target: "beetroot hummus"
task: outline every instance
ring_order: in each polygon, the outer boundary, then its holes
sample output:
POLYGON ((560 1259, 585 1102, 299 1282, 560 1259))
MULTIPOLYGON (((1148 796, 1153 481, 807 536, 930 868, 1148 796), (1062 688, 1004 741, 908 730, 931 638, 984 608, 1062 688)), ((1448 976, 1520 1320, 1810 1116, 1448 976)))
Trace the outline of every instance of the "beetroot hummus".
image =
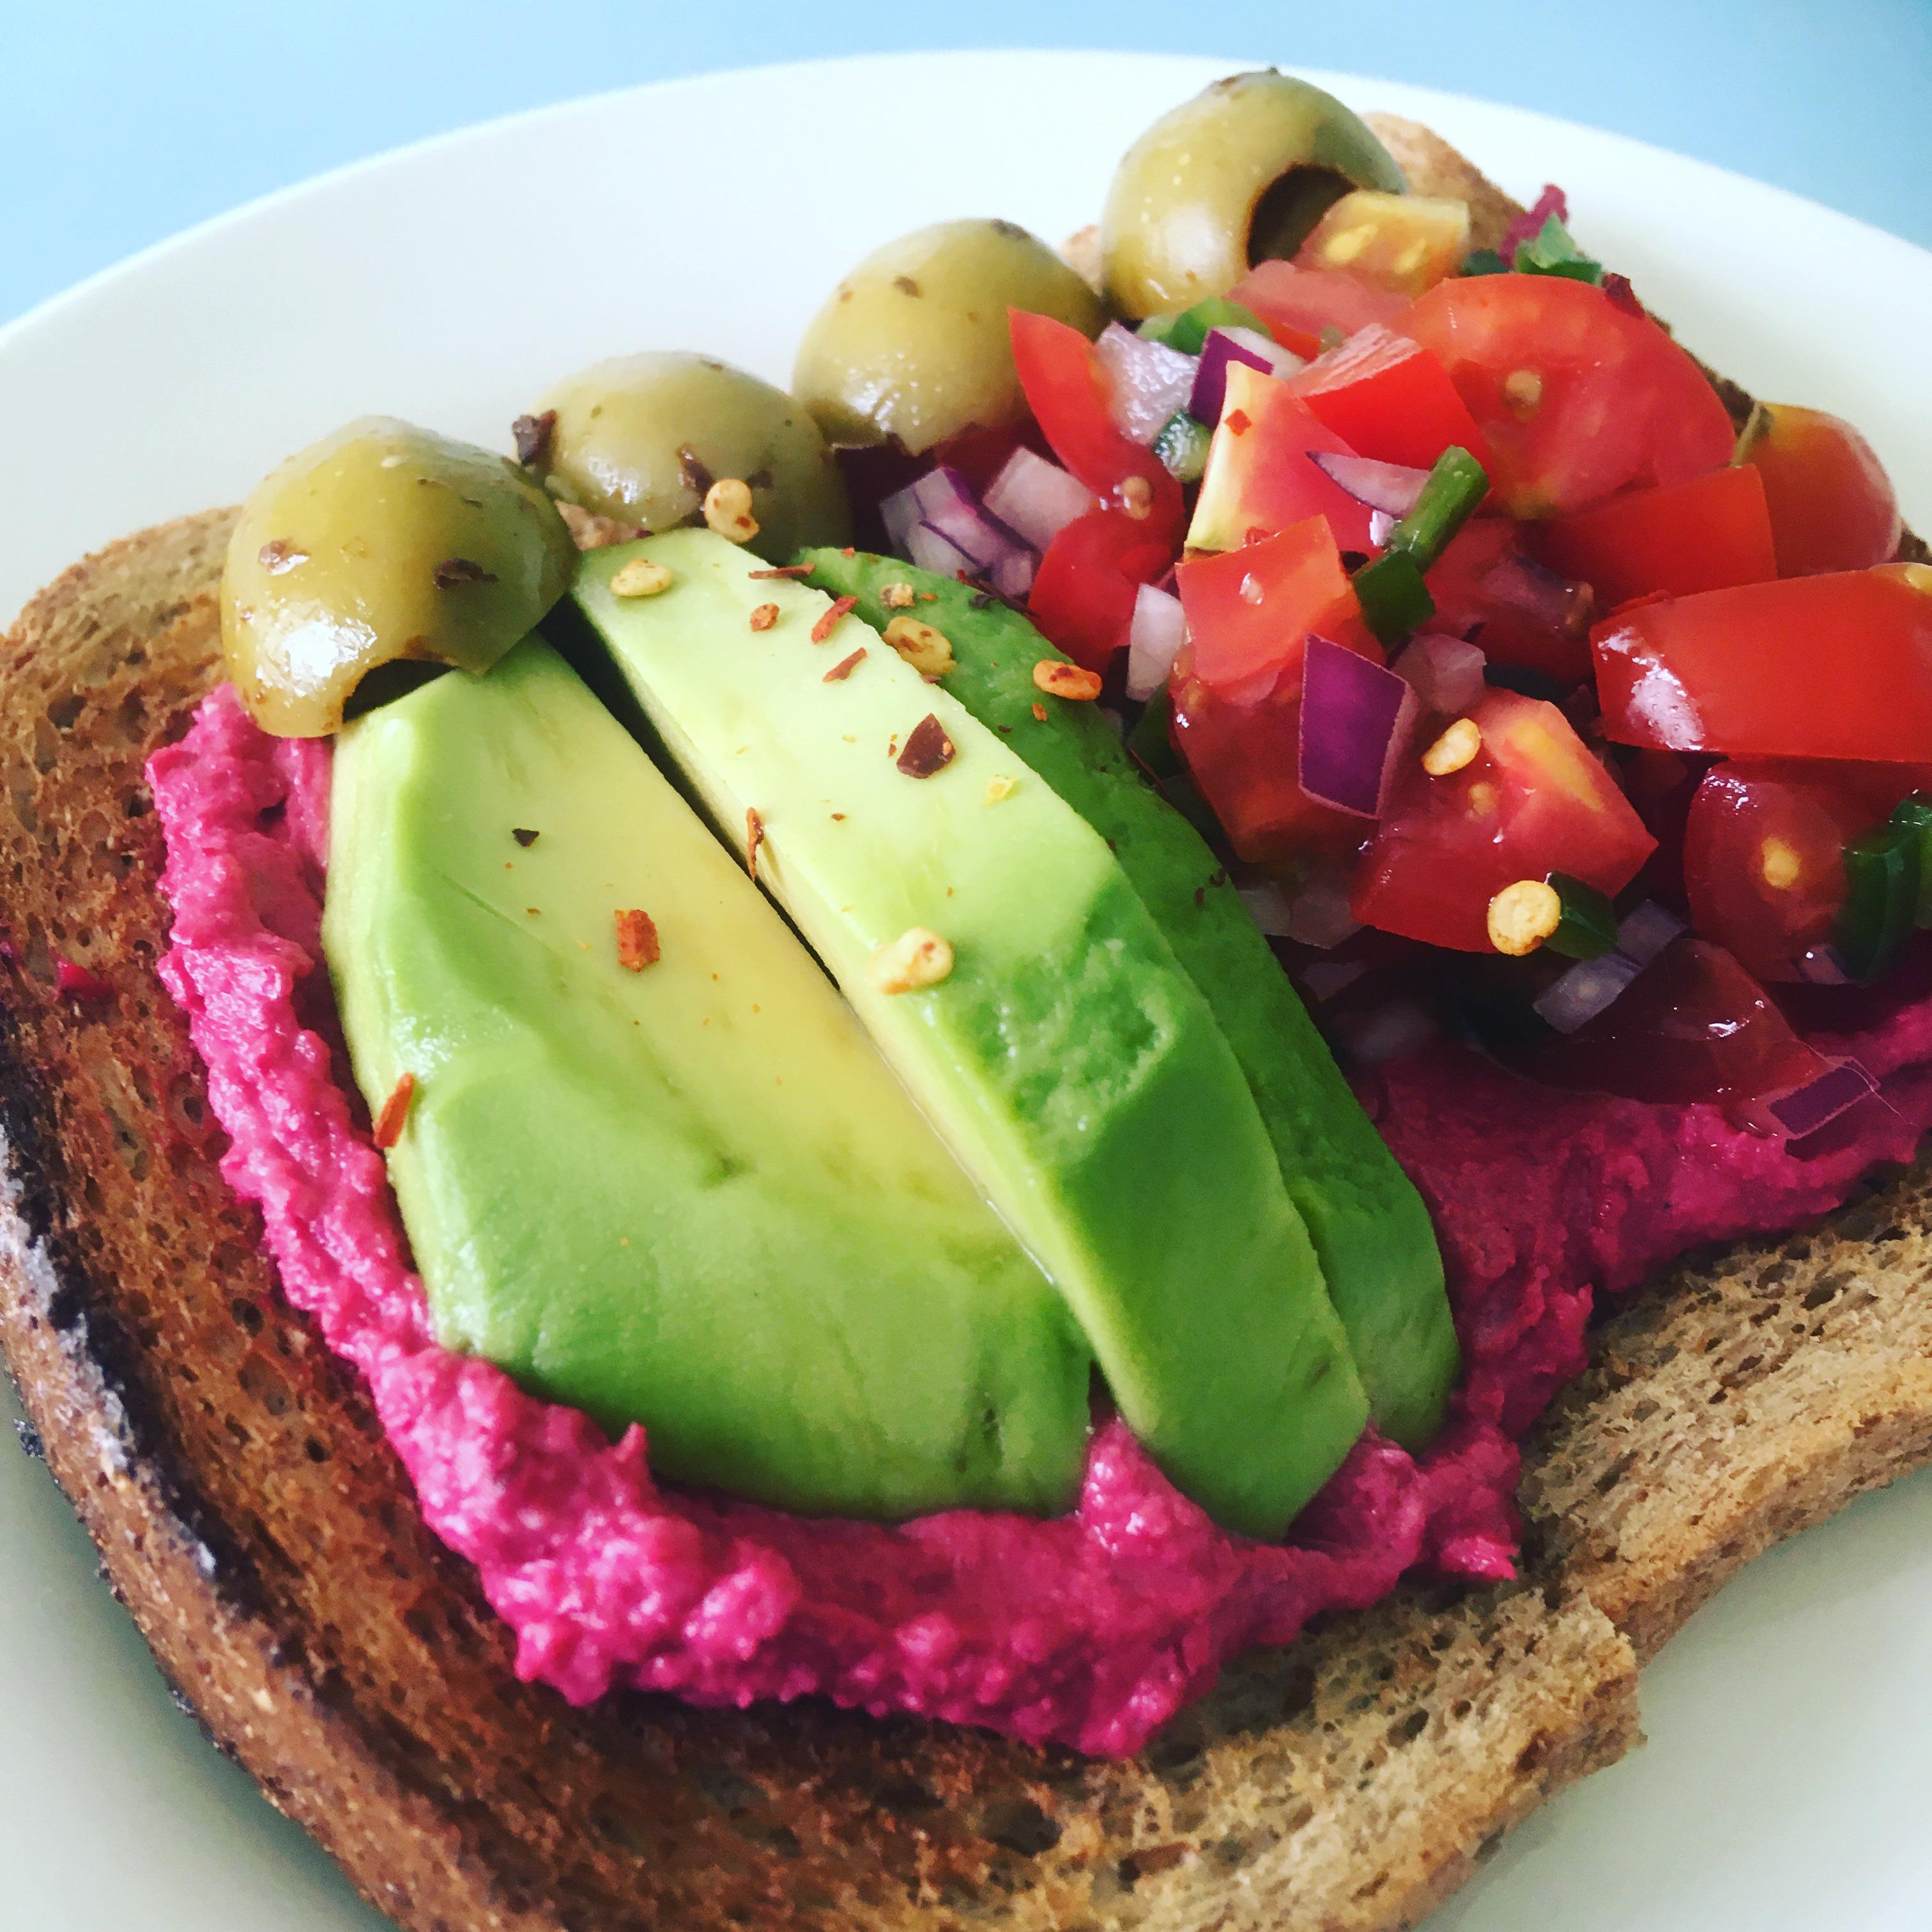
POLYGON ((1694 1243, 1784 1226, 1834 1204, 1871 1162, 1908 1158, 1932 1114, 1932 997, 1906 1005, 1835 1050, 1855 1052, 1885 1085, 1798 1154, 1730 1128, 1714 1108, 1657 1106, 1549 1093, 1446 1046, 1382 1069, 1363 1097, 1437 1218, 1468 1369, 1451 1427, 1419 1459, 1370 1433, 1281 1545, 1231 1537, 1171 1486, 1118 1420, 1096 1431, 1076 1510, 1059 1520, 956 1510, 896 1525, 817 1520, 656 1487, 641 1428, 614 1444, 584 1414, 529 1397, 498 1370, 436 1345, 383 1168, 340 1077, 318 932, 326 842, 328 746, 262 734, 224 686, 204 702, 188 734, 148 767, 169 853, 162 886, 176 916, 161 975, 187 1017, 230 1147, 222 1168, 238 1194, 257 1204, 286 1293, 365 1378, 432 1528, 478 1568, 487 1597, 518 1636, 518 1671, 581 1703, 623 1684, 716 1705, 818 1694, 876 1713, 913 1712, 1111 1756, 1132 1752, 1244 1648, 1290 1642, 1317 1611, 1372 1604, 1411 1568, 1479 1580, 1513 1574, 1518 1435, 1581 1364, 1593 1290, 1620 1291, 1694 1243))

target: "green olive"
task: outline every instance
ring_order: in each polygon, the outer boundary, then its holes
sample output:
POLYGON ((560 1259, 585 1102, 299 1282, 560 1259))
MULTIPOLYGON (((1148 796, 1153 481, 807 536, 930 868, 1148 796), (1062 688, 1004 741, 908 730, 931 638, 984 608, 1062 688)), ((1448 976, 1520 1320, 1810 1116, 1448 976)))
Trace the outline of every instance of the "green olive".
POLYGON ((1019 226, 1003 220, 959 220, 932 225, 901 238, 866 257, 837 286, 807 329, 794 366, 794 388, 834 442, 871 444, 894 438, 914 454, 971 426, 1001 426, 1019 419, 1024 410, 1010 346, 1006 310, 1012 307, 1048 315, 1096 336, 1106 316, 1095 293, 1048 244, 1019 226))
POLYGON ((536 483, 506 458, 388 418, 360 418, 285 461, 260 484, 244 506, 228 549, 221 589, 222 641, 230 676, 248 710, 265 728, 283 736, 321 736, 338 729, 351 694, 372 670, 409 660, 484 671, 528 632, 569 586, 577 550, 554 504, 536 483))
POLYGON ((604 361, 556 385, 537 406, 556 413, 538 460, 556 487, 587 509, 656 530, 696 520, 712 482, 732 477, 750 484, 758 532, 748 546, 770 561, 783 562, 802 546, 845 542, 850 528, 850 510, 838 469, 809 413, 782 390, 717 360, 688 352, 650 352, 604 361))
POLYGON ((1269 69, 1220 80, 1155 123, 1130 148, 1115 172, 1100 230, 1107 296, 1120 312, 1136 320, 1227 293, 1257 261, 1291 256, 1328 207, 1352 188, 1402 194, 1406 185, 1396 163, 1364 122, 1335 98, 1305 82, 1269 69))

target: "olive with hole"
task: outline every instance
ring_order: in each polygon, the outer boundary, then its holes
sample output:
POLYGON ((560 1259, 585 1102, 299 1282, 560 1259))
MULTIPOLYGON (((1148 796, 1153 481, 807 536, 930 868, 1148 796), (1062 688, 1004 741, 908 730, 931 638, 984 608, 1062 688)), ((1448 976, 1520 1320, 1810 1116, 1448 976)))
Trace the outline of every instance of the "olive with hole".
POLYGON ((866 445, 894 440, 915 455, 970 428, 999 428, 1021 420, 1025 410, 1010 346, 1006 311, 1012 307, 1050 316, 1096 336, 1106 314, 1093 290, 1046 242, 1010 221, 964 219, 936 224, 900 238, 868 255, 842 280, 807 328, 794 366, 794 388, 834 443, 866 445))
POLYGON ((362 418, 286 460, 260 484, 243 507, 226 554, 220 596, 223 647, 230 678, 250 714, 266 730, 286 737, 326 736, 341 726, 345 706, 370 674, 406 664, 486 670, 532 629, 569 586, 578 553, 554 502, 532 478, 504 457, 386 417, 362 418))
POLYGON ((537 406, 538 414, 554 410, 556 418, 533 461, 552 486, 586 509, 657 531, 700 519, 704 496, 713 481, 735 478, 752 486, 751 514, 758 526, 748 546, 767 560, 782 563, 800 547, 847 541, 850 518, 843 481, 810 412, 780 388, 715 358, 686 352, 646 352, 603 361, 556 385, 537 406))
POLYGON ((1137 320, 1228 292, 1258 260, 1292 257, 1329 206, 1352 188, 1402 194, 1407 187, 1399 166, 1364 122, 1329 93, 1294 77, 1268 69, 1220 80, 1154 123, 1130 149, 1115 172, 1100 228, 1106 296, 1122 314, 1137 320))

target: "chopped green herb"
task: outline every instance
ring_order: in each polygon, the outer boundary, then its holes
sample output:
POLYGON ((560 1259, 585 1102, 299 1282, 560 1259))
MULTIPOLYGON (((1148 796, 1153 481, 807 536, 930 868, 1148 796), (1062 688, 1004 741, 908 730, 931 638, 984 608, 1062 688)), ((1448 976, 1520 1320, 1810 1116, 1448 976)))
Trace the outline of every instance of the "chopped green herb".
POLYGON ((1558 871, 1548 874, 1546 883, 1557 892, 1562 910, 1558 926, 1544 943, 1549 950, 1571 958, 1580 960, 1598 958, 1616 947, 1618 923, 1609 896, 1587 883, 1558 871))
POLYGON ((1152 446, 1154 454, 1173 476, 1184 483, 1198 482, 1204 473, 1213 432, 1184 410, 1175 412, 1159 430, 1152 446))
POLYGON ((1510 266, 1496 250, 1480 248, 1472 251, 1464 259, 1459 273, 1464 277, 1482 276, 1509 272, 1510 266))
POLYGON ((1252 310, 1225 297, 1211 297, 1180 311, 1149 317, 1139 325, 1139 334, 1189 355, 1200 354, 1209 330, 1216 327, 1247 327, 1268 334, 1265 325, 1252 310))
POLYGON ((1604 272, 1602 265, 1582 252, 1561 219, 1552 214, 1536 236, 1516 247, 1513 265, 1519 272, 1561 276, 1594 284, 1601 284, 1604 272))
POLYGON ((1413 508, 1396 524, 1390 536, 1388 548, 1406 551, 1424 572, 1432 567, 1487 494, 1490 481, 1480 461, 1458 446, 1444 451, 1432 467, 1413 508))
POLYGON ((1867 982, 1880 976, 1894 964, 1920 917, 1928 836, 1922 824, 1896 814, 1886 824, 1851 842, 1844 856, 1849 891, 1838 927, 1838 944, 1847 971, 1854 980, 1867 982))
POLYGON ((1894 811, 1892 823, 1916 833, 1919 844, 1920 887, 1914 922, 1921 928, 1932 928, 1932 796, 1915 794, 1902 802, 1894 811))
POLYGON ((1352 580, 1362 616, 1370 630, 1382 644, 1391 646, 1404 640, 1434 614, 1435 605, 1423 578, 1422 569, 1412 554, 1393 544, 1384 554, 1357 571, 1352 580))

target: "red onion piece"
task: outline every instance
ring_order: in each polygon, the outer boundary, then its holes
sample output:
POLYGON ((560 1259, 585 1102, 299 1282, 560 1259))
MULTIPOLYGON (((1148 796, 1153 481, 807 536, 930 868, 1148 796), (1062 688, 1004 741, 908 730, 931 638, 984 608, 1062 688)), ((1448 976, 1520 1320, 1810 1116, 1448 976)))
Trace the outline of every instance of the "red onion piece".
POLYGON ((1608 1008, 1643 968, 1638 962, 1617 951, 1580 962, 1567 969, 1533 1004, 1534 1011, 1560 1034, 1571 1034, 1608 1008))
POLYGON ((1126 689, 1128 698, 1142 702, 1150 698, 1165 683, 1186 636, 1185 617, 1179 598, 1172 592, 1143 584, 1138 590, 1129 633, 1126 689))
POLYGON ((1392 669, 1412 686, 1424 710, 1459 717, 1471 711, 1484 695, 1486 654, 1474 643, 1443 633, 1418 635, 1397 658, 1392 669))
POLYGON ((1238 887, 1238 896, 1262 934, 1272 937, 1288 937, 1291 932, 1292 907, 1289 900, 1279 886, 1267 882, 1238 887))
POLYGON ((1766 1103, 1767 1112, 1789 1138, 1796 1139, 1813 1133, 1876 1090, 1877 1082, 1857 1060, 1848 1058, 1828 1064, 1825 1070, 1802 1086, 1766 1103))
POLYGON ((1165 344, 1144 338, 1117 322, 1110 322, 1096 344, 1096 355, 1112 387, 1112 416, 1124 434, 1143 447, 1150 446, 1164 424, 1188 405, 1198 372, 1198 360, 1165 344))
POLYGON ((1002 597, 1016 602, 1024 599, 1030 589, 1040 561, 1036 553, 1029 548, 1018 546, 995 562, 986 573, 986 582, 1002 597))
POLYGON ((1394 765, 1420 712, 1415 694, 1408 683, 1390 670, 1318 635, 1310 634, 1306 640, 1299 748, 1299 782, 1309 796, 1351 814, 1371 818, 1381 815, 1394 765))
POLYGON ((1396 519, 1408 514, 1414 508, 1428 478, 1428 471, 1342 453, 1309 451, 1309 460, 1352 497, 1372 509, 1396 519))
POLYGON ((1682 921, 1664 907, 1652 900, 1634 909, 1619 924, 1616 951, 1641 967, 1651 964, 1687 928, 1682 921))
POLYGON ((1535 238, 1552 215, 1567 224, 1569 217, 1567 198, 1562 189, 1553 184, 1546 184, 1534 202, 1514 220, 1504 234, 1498 250, 1504 262, 1513 263, 1516 248, 1535 238))
POLYGON ((901 548, 910 561, 920 568, 950 579, 964 573, 969 577, 977 577, 988 567, 982 560, 964 550, 952 538, 930 524, 922 522, 914 525, 901 548))
POLYGON ((1189 412, 1197 421, 1210 424, 1218 423, 1225 398, 1227 368, 1231 362, 1240 362, 1270 375, 1287 375, 1304 366, 1304 360, 1255 330, 1237 326, 1210 328, 1206 337, 1188 405, 1189 412))
POLYGON ((1322 874, 1309 880, 1288 903, 1285 936, 1300 944, 1325 952, 1340 945, 1361 930, 1360 922, 1353 916, 1345 875, 1322 874))
POLYGON ((1587 628, 1594 600, 1589 586, 1570 581, 1527 556, 1506 555, 1482 574, 1479 584, 1491 597, 1564 636, 1579 636, 1587 628))
POLYGON ((951 577, 961 572, 986 579, 1007 595, 1024 595, 1038 561, 1031 548, 1007 526, 984 509, 959 472, 942 464, 880 504, 880 514, 895 549, 920 567, 951 577))
POLYGON ((1013 531, 1036 550, 1043 551, 1060 528, 1097 506, 1097 499, 1070 473, 1028 448, 1017 448, 986 491, 984 506, 990 515, 1013 531))

